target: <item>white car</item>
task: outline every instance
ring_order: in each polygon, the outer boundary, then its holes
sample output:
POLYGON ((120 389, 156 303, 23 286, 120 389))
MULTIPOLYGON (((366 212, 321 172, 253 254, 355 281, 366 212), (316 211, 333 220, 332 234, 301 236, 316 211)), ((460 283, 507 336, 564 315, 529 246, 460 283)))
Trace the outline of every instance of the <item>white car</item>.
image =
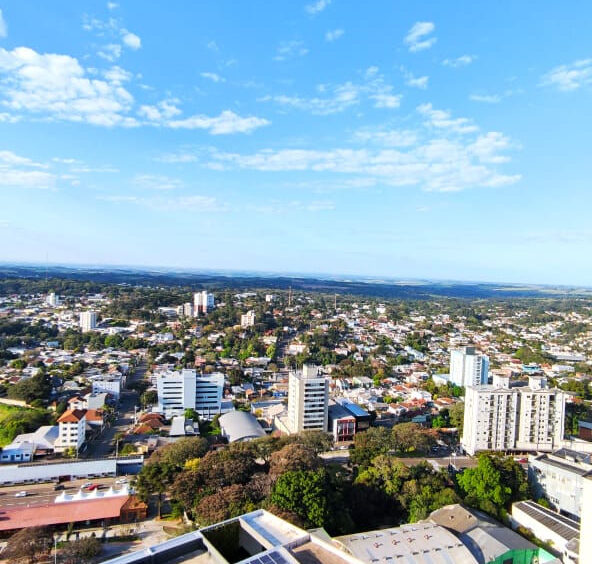
POLYGON ((84 483, 81 487, 82 488, 87 488, 91 486, 92 484, 92 482, 88 482, 84 483))
POLYGON ((15 497, 26 497, 27 495, 27 491, 20 491, 15 494, 15 497))
POLYGON ((125 478, 122 478, 115 481, 115 484, 125 484, 129 481, 125 478))

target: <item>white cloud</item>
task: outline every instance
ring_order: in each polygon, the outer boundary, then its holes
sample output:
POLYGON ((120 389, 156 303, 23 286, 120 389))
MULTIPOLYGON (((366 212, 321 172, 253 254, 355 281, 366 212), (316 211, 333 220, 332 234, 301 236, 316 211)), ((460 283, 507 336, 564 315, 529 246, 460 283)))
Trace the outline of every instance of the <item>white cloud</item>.
POLYGON ((428 86, 429 77, 427 76, 416 77, 404 67, 401 67, 401 70, 404 76, 405 82, 406 85, 412 87, 426 90, 428 86))
POLYGON ((501 102, 502 96, 498 94, 487 95, 487 94, 472 94, 468 96, 471 101, 486 103, 495 104, 501 102))
POLYGON ((246 117, 242 117, 229 110, 224 110, 219 116, 213 117, 202 115, 195 115, 187 118, 170 121, 166 124, 171 128, 194 129, 204 129, 215 135, 221 134, 242 133, 248 133, 260 127, 269 125, 269 121, 265 119, 252 116, 246 117))
POLYGON ((435 110, 430 102, 417 107, 417 111, 422 115, 426 117, 428 121, 427 123, 435 128, 444 129, 455 133, 462 134, 473 133, 479 129, 472 121, 467 118, 452 118, 450 112, 446 110, 435 110))
POLYGON ((364 143, 371 143, 389 147, 408 147, 416 144, 418 140, 417 132, 409 130, 376 129, 368 128, 358 130, 354 134, 354 139, 364 143))
POLYGON ((0 8, 0 38, 6 37, 7 35, 7 26, 5 20, 4 20, 2 11, 0 8))
POLYGON ((305 9, 309 14, 314 15, 323 11, 331 2, 331 0, 318 0, 312 3, 305 6, 305 9))
POLYGON ((54 189, 56 184, 56 176, 52 173, 40 169, 48 169, 46 164, 38 163, 28 158, 18 155, 11 151, 5 150, 0 150, 0 188, 25 188, 48 189, 54 189))
POLYGON ((119 84, 130 81, 132 74, 119 66, 114 66, 103 72, 104 78, 111 82, 115 84, 119 84))
POLYGON ((75 58, 66 55, 50 54, 40 54, 30 48, 20 47, 10 51, 0 48, 0 90, 4 98, 3 105, 14 112, 19 113, 43 114, 50 118, 70 121, 83 122, 105 126, 122 125, 129 126, 136 125, 135 120, 124 115, 133 105, 133 97, 118 81, 93 79, 89 78, 85 70, 75 58))
POLYGON ((562 65, 555 67, 543 76, 540 83, 545 86, 551 86, 555 87, 561 91, 573 91, 578 89, 585 85, 592 84, 592 59, 582 59, 567 65, 562 65))
POLYGON ((202 77, 212 81, 216 83, 223 82, 225 82, 226 79, 222 77, 216 73, 210 72, 204 72, 200 73, 201 78, 202 77))
POLYGON ((206 46, 209 50, 217 52, 219 51, 219 48, 216 42, 212 40, 207 43, 206 46))
POLYGON ((185 184, 179 179, 162 175, 140 174, 134 177, 132 181, 134 185, 140 188, 150 190, 172 190, 182 188, 185 184))
POLYGON ((113 10, 118 8, 119 6, 119 4, 114 2, 107 2, 107 6, 108 10, 113 10))
POLYGON ((338 39, 344 35, 344 30, 342 29, 334 29, 336 30, 331 30, 326 32, 325 36, 325 40, 328 42, 332 42, 338 39))
POLYGON ((98 56, 110 62, 113 62, 120 58, 122 53, 122 49, 121 45, 117 44, 107 44, 100 48, 100 49, 97 53, 98 56))
POLYGON ((185 163, 196 162, 198 159, 196 155, 192 153, 188 152, 180 152, 178 153, 169 153, 158 156, 155 160, 165 163, 172 164, 180 164, 185 163))
POLYGON ((444 66, 448 66, 453 68, 457 68, 469 65, 477 58, 473 55, 465 55, 467 54, 451 59, 448 58, 443 60, 442 63, 444 66))
POLYGON ((304 43, 301 41, 292 40, 294 41, 285 41, 281 42, 276 51, 276 55, 274 56, 273 60, 280 62, 299 57, 306 55, 308 53, 308 49, 304 47, 304 43))
POLYGON ((393 93, 393 87, 385 82, 384 78, 379 72, 378 67, 369 67, 364 74, 364 82, 360 84, 351 82, 335 85, 328 85, 322 84, 317 86, 317 91, 324 96, 307 97, 284 95, 264 96, 258 101, 266 102, 271 101, 285 107, 290 107, 309 112, 316 115, 328 115, 342 112, 351 107, 360 104, 364 96, 374 101, 374 108, 395 108, 399 107, 402 95, 393 93))
POLYGON ((151 122, 159 122, 170 119, 181 114, 181 110, 175 105, 180 101, 176 99, 169 99, 161 101, 155 105, 141 105, 137 113, 141 116, 146 118, 151 122))
POLYGON ((220 202, 214 197, 199 195, 182 196, 170 198, 160 197, 144 197, 113 195, 105 195, 96 197, 100 200, 115 203, 125 203, 143 206, 160 211, 191 212, 197 211, 218 212, 229 211, 229 205, 220 202))
POLYGON ((140 49, 141 45, 141 40, 139 36, 133 33, 126 30, 127 29, 122 29, 121 32, 122 36, 122 40, 125 45, 134 50, 140 49))
POLYGON ((433 46, 437 39, 434 37, 425 37, 433 33, 435 26, 432 22, 416 22, 412 27, 404 38, 404 42, 408 47, 410 52, 416 52, 427 49, 433 46))

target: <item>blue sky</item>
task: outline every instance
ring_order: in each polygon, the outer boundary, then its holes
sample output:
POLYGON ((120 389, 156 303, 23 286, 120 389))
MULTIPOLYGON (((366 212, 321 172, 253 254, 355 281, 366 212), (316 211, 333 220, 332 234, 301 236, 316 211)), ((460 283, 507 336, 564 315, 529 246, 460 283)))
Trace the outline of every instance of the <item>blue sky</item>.
POLYGON ((43 2, 0 0, 0 260, 65 263, 95 263, 373 275, 381 276, 591 285, 591 180, 592 6, 587 2, 493 2, 443 2, 319 0, 251 2, 43 2))

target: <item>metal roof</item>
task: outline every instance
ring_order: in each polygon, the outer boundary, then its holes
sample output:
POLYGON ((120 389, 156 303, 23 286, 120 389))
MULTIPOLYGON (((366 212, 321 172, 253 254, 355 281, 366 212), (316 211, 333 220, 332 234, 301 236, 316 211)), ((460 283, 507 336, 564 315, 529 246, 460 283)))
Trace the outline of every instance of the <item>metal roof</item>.
POLYGON ((223 435, 227 437, 229 442, 243 441, 260 437, 266 436, 265 432, 259 424, 254 416, 246 412, 237 410, 226 413, 219 418, 220 427, 223 435))

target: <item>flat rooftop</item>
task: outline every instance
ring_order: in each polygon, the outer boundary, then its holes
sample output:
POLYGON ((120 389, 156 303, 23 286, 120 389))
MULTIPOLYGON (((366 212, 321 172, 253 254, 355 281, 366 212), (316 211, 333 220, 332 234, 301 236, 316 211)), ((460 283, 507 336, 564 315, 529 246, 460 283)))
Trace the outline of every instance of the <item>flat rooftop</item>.
POLYGON ((513 504, 513 508, 517 508, 555 533, 568 541, 574 538, 579 538, 580 530, 580 524, 573 520, 552 511, 532 501, 521 501, 513 504))

